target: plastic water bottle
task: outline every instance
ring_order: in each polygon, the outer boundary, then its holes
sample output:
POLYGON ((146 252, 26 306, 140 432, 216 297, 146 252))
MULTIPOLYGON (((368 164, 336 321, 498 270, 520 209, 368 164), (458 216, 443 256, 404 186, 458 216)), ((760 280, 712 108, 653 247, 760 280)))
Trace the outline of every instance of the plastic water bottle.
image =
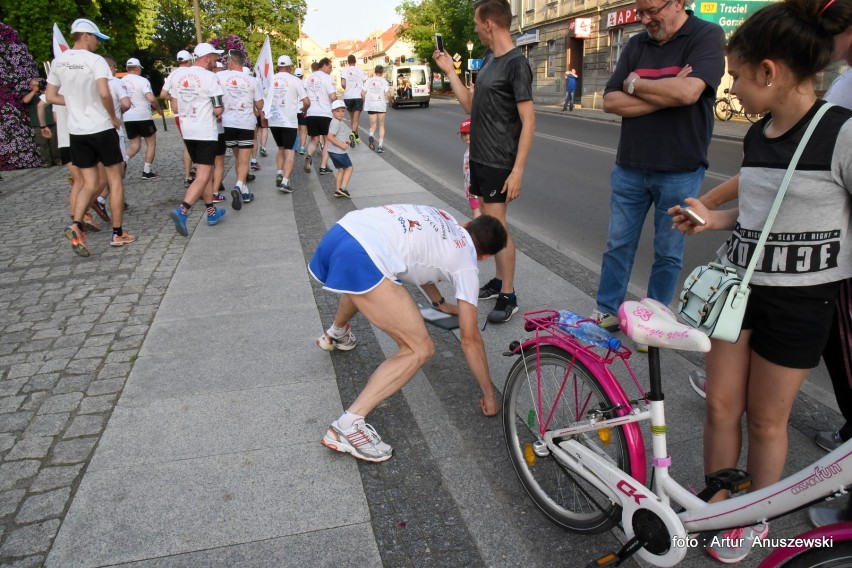
POLYGON ((558 324, 561 329, 585 343, 599 347, 614 350, 620 349, 621 341, 617 338, 613 337, 609 332, 592 321, 581 321, 588 318, 566 310, 559 310, 558 324))

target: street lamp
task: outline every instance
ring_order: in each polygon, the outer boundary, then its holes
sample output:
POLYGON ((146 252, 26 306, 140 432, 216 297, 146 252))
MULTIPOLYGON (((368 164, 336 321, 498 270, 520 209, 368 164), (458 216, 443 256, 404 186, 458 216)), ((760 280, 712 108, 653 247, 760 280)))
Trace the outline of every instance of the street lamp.
POLYGON ((468 40, 466 46, 469 53, 468 66, 469 81, 473 82, 472 81, 472 72, 471 68, 472 52, 474 45, 473 40, 468 40))

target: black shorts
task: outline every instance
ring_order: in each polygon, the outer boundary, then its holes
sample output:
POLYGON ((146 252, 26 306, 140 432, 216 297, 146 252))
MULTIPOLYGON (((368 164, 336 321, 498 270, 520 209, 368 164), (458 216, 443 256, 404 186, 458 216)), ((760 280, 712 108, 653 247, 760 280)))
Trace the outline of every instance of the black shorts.
POLYGON ((317 136, 324 136, 328 134, 331 120, 331 117, 315 116, 309 116, 305 118, 308 131, 308 135, 312 137, 317 136))
POLYGON ((293 148, 297 136, 298 130, 297 128, 289 127, 270 127, 270 130, 276 143, 277 147, 289 150, 293 148))
POLYGON ((128 121, 124 123, 127 140, 131 140, 141 136, 144 138, 154 135, 157 131, 155 124, 153 120, 145 120, 141 121, 128 121))
POLYGON ((207 140, 191 140, 185 139, 184 142, 191 159, 194 164, 213 166, 217 155, 217 147, 220 142, 207 140))
POLYGON ((254 144, 255 131, 252 129, 248 130, 231 127, 224 127, 224 135, 226 147, 253 148, 254 144))
POLYGON ((363 111, 364 98, 354 98, 352 99, 344 99, 344 103, 348 112, 363 111))
POLYGON ((299 126, 306 125, 306 118, 304 112, 299 112, 301 113, 297 113, 297 123, 299 126))
POLYGON ((80 168, 91 168, 100 163, 107 167, 124 162, 119 142, 118 132, 113 128, 93 134, 79 135, 70 134, 71 163, 80 168))
POLYGON ((368 115, 385 114, 386 114, 386 111, 367 111, 368 113, 368 115))
POLYGON ((216 143, 216 150, 215 154, 218 158, 218 156, 225 156, 227 147, 224 133, 219 133, 216 143))
POLYGON ((503 187, 512 170, 507 169, 497 168, 470 161, 470 193, 479 197, 486 203, 505 203, 507 198, 507 192, 502 192, 503 187))
POLYGON ((775 364, 794 369, 809 369, 817 366, 828 338, 832 323, 841 281, 821 285, 792 287, 751 285, 751 291, 742 328, 753 330, 749 345, 755 353, 775 364))
POLYGON ((71 154, 70 147, 59 148, 60 153, 60 157, 62 165, 66 165, 72 163, 71 158, 71 154))

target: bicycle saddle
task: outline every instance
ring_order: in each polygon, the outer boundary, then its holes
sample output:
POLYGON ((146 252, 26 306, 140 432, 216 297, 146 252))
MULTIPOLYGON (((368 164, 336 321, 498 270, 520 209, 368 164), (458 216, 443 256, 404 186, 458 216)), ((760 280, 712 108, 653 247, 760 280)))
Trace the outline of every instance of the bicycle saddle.
POLYGON ((635 342, 661 348, 702 352, 708 352, 711 346, 710 341, 706 334, 694 328, 678 322, 674 313, 661 303, 649 298, 645 298, 639 302, 633 301, 624 302, 619 309, 618 314, 620 327, 624 334, 635 342))

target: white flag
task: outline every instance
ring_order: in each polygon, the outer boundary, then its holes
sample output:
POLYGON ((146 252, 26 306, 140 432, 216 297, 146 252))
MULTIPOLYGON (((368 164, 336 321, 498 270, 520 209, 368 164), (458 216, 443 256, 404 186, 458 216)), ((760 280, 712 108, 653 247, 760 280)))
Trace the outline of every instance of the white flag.
POLYGON ((58 57, 62 53, 70 49, 69 45, 63 36, 59 28, 55 22, 53 25, 53 52, 54 58, 58 57))
POLYGON ((254 68, 256 78, 260 81, 263 92, 265 93, 269 85, 273 69, 273 63, 270 42, 267 34, 254 68))

